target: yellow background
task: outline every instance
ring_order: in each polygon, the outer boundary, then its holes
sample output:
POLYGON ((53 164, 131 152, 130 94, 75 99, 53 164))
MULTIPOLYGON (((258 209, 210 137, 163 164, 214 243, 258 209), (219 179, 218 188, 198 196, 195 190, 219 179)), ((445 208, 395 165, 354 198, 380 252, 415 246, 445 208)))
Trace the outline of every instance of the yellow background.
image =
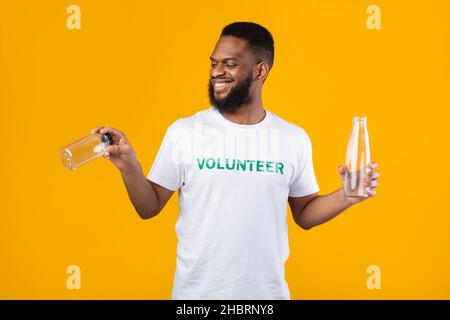
POLYGON ((175 120, 208 107, 206 88, 208 78, 209 58, 222 27, 231 22, 245 20, 260 23, 271 31, 275 40, 275 64, 263 89, 264 106, 276 114, 303 127, 311 136, 316 175, 322 196, 341 187, 337 166, 344 163, 352 116, 367 116, 373 160, 379 162, 380 182, 376 197, 354 206, 332 221, 309 231, 301 230, 288 215, 291 254, 286 266, 286 275, 293 299, 340 299, 450 298, 449 172, 446 161, 449 156, 450 28, 448 20, 450 5, 448 1, 229 1, 1 1, 0 9, 0 298, 75 299, 107 298, 140 299, 169 299, 175 270, 177 199, 176 193, 162 213, 154 219, 143 221, 135 213, 117 169, 103 157, 73 172, 64 168, 57 157, 59 148, 85 135, 94 127, 102 125, 114 126, 126 132, 147 175, 167 126, 175 120), (368 30, 366 9, 372 3, 381 7, 382 30, 368 30), (66 9, 72 3, 81 7, 81 30, 68 30, 66 9), (81 290, 68 290, 66 268, 73 264, 81 267, 81 290), (366 268, 373 264, 381 267, 381 290, 368 290, 366 268))

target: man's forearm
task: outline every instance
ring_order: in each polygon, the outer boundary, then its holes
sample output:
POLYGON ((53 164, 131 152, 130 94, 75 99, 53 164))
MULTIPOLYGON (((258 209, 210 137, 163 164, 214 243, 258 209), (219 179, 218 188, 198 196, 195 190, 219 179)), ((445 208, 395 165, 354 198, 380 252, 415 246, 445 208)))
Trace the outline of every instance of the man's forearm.
POLYGON ((296 222, 304 229, 309 229, 316 226, 324 223, 330 220, 338 215, 343 211, 351 206, 346 200, 344 190, 341 188, 332 193, 325 195, 320 195, 316 197, 306 205, 306 206, 297 216, 296 222))
POLYGON ((158 195, 147 179, 144 175, 141 168, 140 164, 137 162, 133 168, 121 171, 121 174, 128 193, 129 197, 135 208, 138 214, 144 219, 150 218, 156 214, 159 208, 159 202, 158 195))

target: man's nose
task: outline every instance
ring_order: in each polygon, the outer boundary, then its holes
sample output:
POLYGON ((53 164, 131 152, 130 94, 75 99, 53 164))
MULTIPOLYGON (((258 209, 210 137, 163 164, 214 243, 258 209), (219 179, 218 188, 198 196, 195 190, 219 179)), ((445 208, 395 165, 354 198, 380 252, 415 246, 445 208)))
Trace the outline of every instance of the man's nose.
POLYGON ((213 67, 211 67, 211 69, 210 74, 212 78, 214 78, 225 75, 225 69, 222 64, 221 65, 220 63, 213 67))

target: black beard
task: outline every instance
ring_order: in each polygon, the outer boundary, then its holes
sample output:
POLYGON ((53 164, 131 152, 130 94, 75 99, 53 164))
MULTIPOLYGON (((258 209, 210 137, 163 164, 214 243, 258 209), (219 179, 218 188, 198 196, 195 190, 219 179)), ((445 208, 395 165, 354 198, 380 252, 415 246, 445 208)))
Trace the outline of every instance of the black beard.
POLYGON ((229 94, 224 98, 219 100, 215 98, 214 92, 214 88, 211 80, 209 81, 208 88, 209 100, 211 104, 217 108, 219 112, 232 113, 238 109, 242 105, 251 102, 250 89, 251 85, 253 81, 253 76, 251 72, 244 80, 235 87, 230 89, 229 94))

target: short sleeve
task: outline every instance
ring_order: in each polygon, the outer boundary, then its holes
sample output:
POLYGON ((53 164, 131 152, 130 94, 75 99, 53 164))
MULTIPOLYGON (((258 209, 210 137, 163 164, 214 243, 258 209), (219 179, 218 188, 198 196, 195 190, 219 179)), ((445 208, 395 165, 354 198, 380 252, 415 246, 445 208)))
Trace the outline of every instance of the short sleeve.
POLYGON ((312 145, 309 137, 306 132, 303 132, 303 138, 301 138, 302 144, 301 142, 300 150, 298 158, 297 165, 294 170, 293 177, 289 186, 289 197, 299 197, 304 196, 315 193, 319 191, 319 187, 316 179, 314 170, 312 152, 312 145))
POLYGON ((177 146, 174 138, 169 127, 166 132, 153 164, 148 174, 147 179, 163 187, 172 191, 177 191, 181 186, 183 182, 183 171, 181 157, 181 152, 177 146))

